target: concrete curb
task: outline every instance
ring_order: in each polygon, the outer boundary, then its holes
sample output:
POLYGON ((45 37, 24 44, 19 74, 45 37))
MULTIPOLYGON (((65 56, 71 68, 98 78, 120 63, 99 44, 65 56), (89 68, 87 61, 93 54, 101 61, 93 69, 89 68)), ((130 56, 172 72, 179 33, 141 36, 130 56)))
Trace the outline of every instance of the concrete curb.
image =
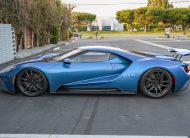
POLYGON ((57 46, 67 43, 64 41, 62 41, 57 44, 51 44, 43 46, 32 48, 34 49, 25 49, 20 51, 16 53, 16 58, 20 59, 18 58, 24 58, 37 54, 42 52, 46 50, 48 50, 54 47, 58 47, 57 46))

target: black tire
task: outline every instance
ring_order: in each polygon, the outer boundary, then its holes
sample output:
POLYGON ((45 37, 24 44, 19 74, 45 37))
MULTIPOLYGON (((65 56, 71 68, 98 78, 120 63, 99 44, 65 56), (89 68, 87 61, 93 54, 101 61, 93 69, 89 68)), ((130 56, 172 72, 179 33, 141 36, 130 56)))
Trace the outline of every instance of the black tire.
POLYGON ((169 93, 171 91, 173 83, 172 78, 172 77, 169 72, 163 69, 159 68, 155 68, 146 72, 142 77, 140 81, 140 91, 146 96, 153 98, 159 98, 163 97, 169 93))
POLYGON ((32 97, 41 95, 46 92, 46 91, 48 87, 48 83, 46 78, 43 73, 42 74, 39 70, 31 68, 27 68, 29 69, 25 69, 20 72, 16 78, 16 87, 18 90, 18 91, 27 96, 32 97))

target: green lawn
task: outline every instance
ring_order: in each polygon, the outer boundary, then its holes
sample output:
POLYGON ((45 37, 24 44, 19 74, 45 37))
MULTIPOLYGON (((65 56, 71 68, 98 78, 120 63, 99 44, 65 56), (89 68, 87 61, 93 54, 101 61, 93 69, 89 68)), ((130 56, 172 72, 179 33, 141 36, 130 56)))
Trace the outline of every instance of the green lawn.
MULTIPOLYGON (((164 35, 164 31, 154 31, 144 32, 140 31, 136 32, 120 31, 99 31, 98 34, 99 37, 112 36, 119 35, 123 36, 121 35, 158 35, 162 36, 164 35)), ((95 37, 95 33, 97 32, 93 31, 91 32, 81 32, 83 38, 84 37, 95 37)), ((183 35, 183 32, 171 32, 172 37, 173 36, 178 35, 183 35)), ((190 32, 186 33, 190 36, 190 32)))

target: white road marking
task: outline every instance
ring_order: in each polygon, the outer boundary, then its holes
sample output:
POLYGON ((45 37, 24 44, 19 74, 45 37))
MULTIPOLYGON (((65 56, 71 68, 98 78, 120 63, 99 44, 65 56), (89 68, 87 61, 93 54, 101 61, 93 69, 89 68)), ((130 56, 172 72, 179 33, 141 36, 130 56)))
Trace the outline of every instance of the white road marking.
POLYGON ((71 43, 67 43, 64 45, 69 45, 71 43))
POLYGON ((48 134, 50 135, 46 134, 0 134, 0 138, 189 138, 186 136, 141 136, 135 135, 137 136, 133 135, 134 136, 130 135, 119 135, 121 136, 117 135, 58 135, 48 134))
POLYGON ((136 40, 136 41, 147 44, 157 47, 165 49, 171 49, 172 47, 167 46, 159 44, 152 43, 147 41, 141 40, 137 39, 139 40, 136 40))
POLYGON ((190 40, 166 40, 164 41, 148 41, 151 42, 190 42, 190 40))
POLYGON ((60 49, 60 47, 58 47, 56 48, 52 49, 55 51, 60 49))

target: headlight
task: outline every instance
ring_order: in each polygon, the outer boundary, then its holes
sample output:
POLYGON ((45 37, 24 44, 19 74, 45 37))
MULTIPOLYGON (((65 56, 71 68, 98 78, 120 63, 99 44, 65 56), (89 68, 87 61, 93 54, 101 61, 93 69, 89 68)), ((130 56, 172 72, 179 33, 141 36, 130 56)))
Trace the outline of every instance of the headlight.
POLYGON ((16 68, 16 66, 12 65, 14 66, 10 66, 0 71, 0 73, 3 73, 8 72, 16 68))

